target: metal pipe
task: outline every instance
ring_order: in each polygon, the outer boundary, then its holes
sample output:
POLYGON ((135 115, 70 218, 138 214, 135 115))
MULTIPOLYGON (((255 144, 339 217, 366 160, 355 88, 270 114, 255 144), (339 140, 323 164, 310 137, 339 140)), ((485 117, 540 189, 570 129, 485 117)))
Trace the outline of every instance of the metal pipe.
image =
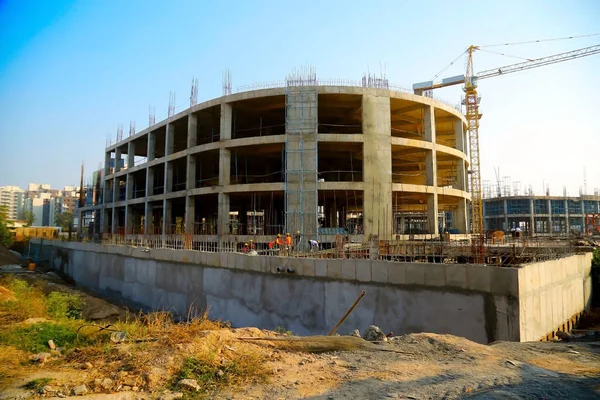
POLYGON ((347 318, 350 314, 355 308, 362 299, 365 296, 366 292, 364 289, 352 305, 332 329, 329 333, 328 335, 331 336, 336 332, 339 327, 347 318))

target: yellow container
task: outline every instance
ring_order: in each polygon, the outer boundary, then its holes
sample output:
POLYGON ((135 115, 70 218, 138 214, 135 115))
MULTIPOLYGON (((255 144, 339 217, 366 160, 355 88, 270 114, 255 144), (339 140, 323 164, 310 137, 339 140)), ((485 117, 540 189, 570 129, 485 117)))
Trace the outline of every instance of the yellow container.
POLYGON ((35 270, 35 263, 32 262, 28 264, 28 270, 33 271, 35 270))

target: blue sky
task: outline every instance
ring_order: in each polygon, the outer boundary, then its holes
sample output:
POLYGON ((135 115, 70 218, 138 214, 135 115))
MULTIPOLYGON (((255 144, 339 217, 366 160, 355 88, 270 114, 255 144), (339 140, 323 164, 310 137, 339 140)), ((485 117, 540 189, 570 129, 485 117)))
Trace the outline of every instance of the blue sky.
MULTIPOLYGON (((115 137, 119 123, 127 131, 132 120, 139 131, 148 125, 148 105, 155 105, 157 121, 166 116, 170 91, 176 91, 178 112, 188 103, 191 78, 199 78, 199 101, 220 96, 222 71, 231 69, 234 90, 239 85, 280 80, 295 67, 312 64, 320 78, 359 79, 365 71, 378 72, 383 64, 390 81, 403 86, 430 79, 471 44, 491 44, 588 34, 600 32, 600 2, 595 0, 549 1, 307 1, 136 1, 0 0, 0 185, 26 186, 28 182, 50 183, 54 188, 78 183, 80 163, 85 161, 87 176, 102 161, 107 136, 115 137)), ((586 167, 588 192, 600 187, 600 54, 586 58, 480 82, 482 119, 480 130, 483 180, 495 180, 494 168, 500 167, 500 174, 542 192, 543 183, 550 185, 551 192, 558 195, 566 185, 570 194, 576 194, 583 183, 583 171, 586 167)), ((492 49, 528 59, 600 43, 600 36, 492 49)), ((475 71, 520 61, 482 52, 475 54, 475 71)), ((447 88, 436 95, 453 103, 460 102, 461 88, 447 88)), ((444 77, 463 73, 464 63, 462 59, 445 73, 444 77)))

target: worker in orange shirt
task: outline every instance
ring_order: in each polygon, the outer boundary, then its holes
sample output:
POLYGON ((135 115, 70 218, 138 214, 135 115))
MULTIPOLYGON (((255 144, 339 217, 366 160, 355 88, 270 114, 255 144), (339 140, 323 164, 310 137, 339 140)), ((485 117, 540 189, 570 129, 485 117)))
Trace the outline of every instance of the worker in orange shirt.
POLYGON ((281 237, 281 234, 277 234, 277 235, 274 241, 275 247, 279 253, 281 253, 283 249, 283 243, 284 243, 281 237))
POLYGON ((285 244, 286 250, 288 253, 291 252, 292 248, 292 236, 289 234, 291 233, 286 233, 285 244))
POLYGON ((249 250, 254 250, 255 248, 255 246, 252 239, 250 239, 249 242, 249 250))
POLYGON ((281 234, 277 234, 275 241, 275 244, 280 248, 282 247, 284 242, 283 241, 281 237, 281 234))

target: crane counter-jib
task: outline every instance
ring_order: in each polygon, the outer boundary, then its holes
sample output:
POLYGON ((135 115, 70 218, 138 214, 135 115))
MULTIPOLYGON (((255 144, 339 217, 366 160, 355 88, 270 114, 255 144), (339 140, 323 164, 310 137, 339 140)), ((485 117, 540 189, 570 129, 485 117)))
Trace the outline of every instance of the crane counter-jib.
MULTIPOLYGON (((596 54, 600 54, 600 44, 584 48, 531 60, 499 67, 482 71, 476 74, 473 78, 474 81, 521 71, 534 68, 552 64, 571 60, 596 54)), ((422 94, 423 91, 452 86, 465 83, 465 75, 459 75, 443 79, 439 82, 429 81, 421 82, 413 84, 413 91, 417 94, 422 94)))

